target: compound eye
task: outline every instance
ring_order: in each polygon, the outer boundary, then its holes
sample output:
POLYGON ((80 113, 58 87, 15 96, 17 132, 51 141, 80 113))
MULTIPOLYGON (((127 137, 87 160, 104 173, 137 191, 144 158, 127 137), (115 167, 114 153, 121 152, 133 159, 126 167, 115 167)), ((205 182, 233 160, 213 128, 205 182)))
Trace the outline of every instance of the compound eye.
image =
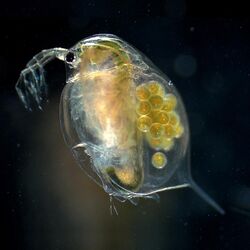
POLYGON ((72 63, 75 59, 75 54, 74 53, 70 51, 70 52, 67 53, 65 59, 67 63, 72 63))

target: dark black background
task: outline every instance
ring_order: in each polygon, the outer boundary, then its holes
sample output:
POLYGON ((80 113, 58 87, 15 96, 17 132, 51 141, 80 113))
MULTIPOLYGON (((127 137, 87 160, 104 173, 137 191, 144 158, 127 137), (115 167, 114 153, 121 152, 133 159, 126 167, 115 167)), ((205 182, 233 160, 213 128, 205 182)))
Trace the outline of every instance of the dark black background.
POLYGON ((69 249, 74 250, 87 249, 250 249, 250 142, 249 138, 250 44, 250 22, 247 5, 243 2, 215 1, 201 1, 197 2, 181 0, 149 1, 138 0, 120 1, 83 0, 61 1, 28 1, 3 1, 0 10, 0 33, 1 39, 0 62, 0 104, 1 112, 0 121, 1 168, 0 172, 1 184, 1 220, 0 249, 69 249), (44 48, 63 47, 68 48, 85 37, 97 33, 114 33, 144 52, 156 65, 172 79, 183 98, 190 121, 192 156, 192 171, 195 180, 224 207, 227 213, 223 216, 218 214, 190 190, 181 190, 162 193, 160 204, 153 201, 141 201, 138 206, 116 203, 120 216, 111 216, 109 210, 109 200, 107 195, 86 177, 73 160, 61 137, 58 119, 58 106, 59 96, 65 82, 64 65, 59 62, 54 62, 47 66, 48 83, 51 87, 50 92, 50 102, 42 111, 26 112, 17 97, 14 87, 20 72, 30 58, 44 48))

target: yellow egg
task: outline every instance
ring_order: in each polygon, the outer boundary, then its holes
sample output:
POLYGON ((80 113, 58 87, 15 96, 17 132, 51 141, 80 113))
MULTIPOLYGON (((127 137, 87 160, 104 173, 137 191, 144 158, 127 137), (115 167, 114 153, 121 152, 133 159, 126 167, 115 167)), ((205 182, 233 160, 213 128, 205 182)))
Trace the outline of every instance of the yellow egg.
POLYGON ((150 97, 150 93, 149 91, 144 84, 139 86, 136 88, 136 97, 140 100, 146 100, 150 97))
POLYGON ((169 125, 165 125, 164 128, 165 136, 170 139, 174 137, 175 135, 175 130, 174 129, 171 125, 167 124, 169 125))
POLYGON ((177 101, 176 97, 172 94, 167 94, 165 97, 163 105, 162 110, 169 112, 175 109, 176 105, 177 105, 177 101))
POLYGON ((184 131, 184 126, 183 128, 182 124, 180 124, 176 127, 175 128, 175 137, 178 138, 179 138, 183 135, 184 131))
POLYGON ((149 144, 153 149, 160 149, 161 147, 162 142, 162 138, 153 138, 150 133, 147 133, 146 137, 149 144))
POLYGON ((152 137, 154 138, 158 138, 162 136, 163 132, 163 128, 162 124, 158 123, 153 123, 150 128, 150 130, 149 130, 152 137))
POLYGON ((167 159, 165 155, 165 154, 162 153, 162 152, 158 152, 154 154, 153 153, 152 160, 152 164, 155 168, 160 169, 164 168, 165 167, 167 163, 167 159))
POLYGON ((137 127, 140 131, 144 132, 148 132, 150 127, 152 123, 152 121, 150 117, 146 116, 140 116, 137 121, 137 127))
POLYGON ((151 96, 149 100, 153 109, 161 109, 163 106, 163 98, 161 96, 157 95, 152 95, 154 96, 151 96))
POLYGON ((155 122, 157 122, 163 124, 167 124, 169 121, 169 117, 168 113, 164 111, 162 111, 158 112, 155 116, 155 120, 154 118, 155 122))
POLYGON ((176 126, 179 124, 180 120, 179 115, 175 112, 170 112, 169 114, 168 112, 169 120, 169 124, 175 127, 176 126))
POLYGON ((145 115, 149 114, 151 110, 151 106, 149 102, 145 101, 141 101, 143 102, 139 102, 137 106, 137 113, 140 115, 145 115))
POLYGON ((165 137, 163 137, 163 139, 161 141, 160 148, 166 151, 168 151, 172 149, 174 145, 174 141, 171 139, 169 139, 165 137))
POLYGON ((158 94, 159 93, 161 89, 161 85, 159 83, 155 82, 151 82, 149 83, 148 83, 147 87, 151 94, 154 95, 158 94))

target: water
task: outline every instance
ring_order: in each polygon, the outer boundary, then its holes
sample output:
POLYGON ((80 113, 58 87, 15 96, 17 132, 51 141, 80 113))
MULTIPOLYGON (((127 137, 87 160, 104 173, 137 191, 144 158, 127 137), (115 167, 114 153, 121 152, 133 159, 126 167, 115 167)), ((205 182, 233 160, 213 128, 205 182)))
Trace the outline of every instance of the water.
MULTIPOLYGON (((2 48, 0 56, 1 96, 0 100, 1 116, 1 189, 2 199, 1 210, 4 232, 1 236, 1 249, 68 249, 72 250, 93 249, 100 250, 109 249, 249 249, 250 212, 249 124, 249 82, 250 78, 249 53, 249 33, 250 23, 247 18, 216 18, 224 15, 218 9, 204 17, 197 17, 195 7, 181 1, 162 1, 158 4, 140 1, 108 5, 101 1, 60 3, 56 1, 50 4, 44 2, 30 3, 26 2, 12 6, 8 3, 0 10, 2 27, 2 48), (116 34, 138 47, 164 72, 171 78, 183 98, 189 118, 191 133, 191 161, 193 177, 227 212, 224 216, 220 215, 189 189, 181 189, 160 193, 160 203, 152 200, 140 200, 138 205, 114 202, 119 216, 110 215, 110 201, 108 195, 84 174, 75 162, 64 142, 60 130, 58 116, 59 96, 65 80, 64 65, 57 62, 47 66, 47 78, 52 89, 49 94, 50 102, 45 105, 44 111, 34 110, 31 114, 23 108, 15 92, 14 87, 20 71, 31 57, 42 49, 58 46, 69 48, 74 42, 98 32, 108 32, 116 34), (191 63, 187 68, 187 62, 191 63)), ((90 161, 86 156, 86 165, 90 161)), ((229 16, 234 12, 227 11, 229 16)))

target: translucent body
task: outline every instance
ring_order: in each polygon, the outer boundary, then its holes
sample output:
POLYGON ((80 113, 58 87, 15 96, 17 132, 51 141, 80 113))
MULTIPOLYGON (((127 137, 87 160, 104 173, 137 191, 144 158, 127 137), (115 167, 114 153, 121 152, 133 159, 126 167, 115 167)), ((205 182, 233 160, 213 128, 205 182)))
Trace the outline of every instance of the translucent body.
POLYGON ((162 73, 144 56, 137 50, 116 36, 104 34, 100 34, 82 40, 69 50, 58 48, 43 51, 36 56, 27 64, 27 68, 22 72, 16 87, 19 95, 27 108, 31 108, 32 98, 41 107, 42 98, 46 96, 46 85, 43 74, 43 66, 54 57, 66 62, 67 70, 67 83, 61 96, 60 109, 60 119, 62 130, 66 143, 70 148, 80 166, 85 170, 87 174, 103 187, 108 194, 122 200, 129 200, 134 203, 134 198, 140 197, 151 198, 157 198, 157 193, 166 190, 187 187, 191 187, 211 205, 223 214, 222 209, 195 184, 191 178, 189 162, 189 130, 187 116, 181 99, 172 82, 162 73), (87 165, 84 161, 85 153, 91 157, 91 166, 87 165))

